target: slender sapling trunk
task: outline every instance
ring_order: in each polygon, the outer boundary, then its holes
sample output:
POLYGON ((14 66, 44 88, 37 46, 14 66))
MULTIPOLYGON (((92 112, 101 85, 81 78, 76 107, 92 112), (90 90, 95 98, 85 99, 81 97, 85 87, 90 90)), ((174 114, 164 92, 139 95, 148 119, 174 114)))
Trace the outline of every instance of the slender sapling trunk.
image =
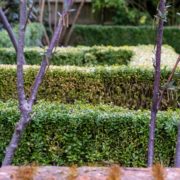
MULTIPOLYGON (((53 51, 53 50, 57 44, 57 43, 62 31, 62 28, 66 21, 65 20, 69 14, 69 9, 72 4, 72 0, 63 0, 66 4, 66 9, 64 9, 61 15, 51 41, 49 46, 44 56, 41 64, 40 69, 35 79, 33 86, 31 90, 31 94, 29 99, 26 99, 24 88, 23 66, 24 52, 24 48, 25 30, 27 19, 27 11, 26 9, 27 5, 27 1, 25 0, 21 0, 20 3, 20 16, 19 35, 17 47, 17 82, 18 98, 20 114, 20 119, 15 128, 15 130, 11 140, 10 143, 6 149, 5 157, 2 163, 2 166, 6 166, 11 164, 16 150, 27 125, 31 120, 31 116, 32 108, 33 105, 37 95, 38 89, 45 75, 46 71, 49 66, 49 62, 51 58, 53 51)), ((3 11, 2 10, 3 16, 0 17, 3 18, 3 22, 5 22, 5 16, 3 11)), ((7 28, 11 28, 10 26, 7 28)), ((12 30, 8 30, 9 32, 12 30)))
POLYGON ((178 134, 177 138, 176 151, 175 162, 175 166, 176 168, 180 168, 180 122, 178 125, 178 134))
POLYGON ((161 57, 161 49, 163 36, 164 18, 163 16, 165 15, 165 0, 160 0, 158 10, 158 24, 157 31, 156 44, 156 48, 155 69, 155 73, 153 89, 153 94, 151 112, 151 117, 149 130, 149 134, 148 151, 148 167, 152 166, 153 165, 154 153, 154 141, 155 135, 156 117, 158 109, 157 107, 158 103, 160 86, 160 79, 161 71, 160 73, 161 57))

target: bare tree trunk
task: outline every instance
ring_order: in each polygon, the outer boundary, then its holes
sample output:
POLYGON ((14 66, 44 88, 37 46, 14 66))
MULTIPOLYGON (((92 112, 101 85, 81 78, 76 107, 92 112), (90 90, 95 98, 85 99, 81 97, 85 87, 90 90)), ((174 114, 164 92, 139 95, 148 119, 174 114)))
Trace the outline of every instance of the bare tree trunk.
MULTIPOLYGON (((0 6, 0 17, 3 24, 6 30, 7 31, 13 45, 17 53, 18 49, 18 43, 14 33, 11 26, 8 21, 4 13, 3 12, 2 8, 0 6)), ((23 62, 23 64, 26 64, 25 59, 24 57, 23 62)))
POLYGON ((51 2, 48 0, 48 9, 49 15, 48 20, 49 28, 52 35, 53 33, 52 23, 51 20, 52 22, 51 12, 52 14, 51 10, 52 12, 51 6, 51 2))
MULTIPOLYGON (((27 9, 26 11, 27 1, 25 0, 21 0, 20 3, 20 16, 19 35, 17 53, 17 83, 18 97, 20 113, 21 114, 20 119, 15 128, 15 130, 9 145, 6 149, 6 152, 5 157, 2 163, 2 166, 6 166, 11 164, 16 150, 27 125, 31 120, 31 116, 32 108, 33 105, 37 95, 38 89, 45 75, 47 67, 49 66, 49 62, 53 52, 53 50, 55 47, 61 34, 63 25, 64 23, 64 18, 68 17, 69 9, 70 5, 71 7, 72 1, 68 0, 65 0, 67 4, 67 8, 62 12, 62 16, 59 20, 51 41, 49 46, 43 58, 40 69, 35 79, 33 87, 31 90, 31 94, 29 99, 27 100, 25 95, 24 86, 23 68, 24 50, 24 46, 25 30, 27 19, 27 9)), ((4 12, 2 11, 3 15, 4 15, 4 12)), ((5 18, 5 16, 1 17, 5 18)), ((12 27, 7 27, 10 28, 12 27)))
POLYGON ((81 2, 76 14, 74 18, 71 26, 66 36, 65 40, 64 45, 67 46, 71 37, 73 31, 74 25, 75 25, 80 14, 85 2, 85 0, 81 0, 81 2))
MULTIPOLYGON (((45 6, 45 0, 41 0, 39 3, 40 10, 39 21, 43 26, 43 21, 45 6)), ((45 41, 46 45, 49 45, 49 40, 50 42, 46 29, 44 29, 44 35, 45 39, 46 43, 45 41)))
POLYGON ((23 129, 25 129, 27 125, 30 120, 30 114, 28 113, 23 113, 21 116, 20 120, 19 121, 16 126, 14 133, 12 137, 9 145, 7 149, 6 150, 5 158, 4 159, 2 163, 2 166, 10 165, 12 161, 14 154, 17 148, 23 133, 23 129))
POLYGON ((18 45, 17 40, 13 31, 12 30, 11 26, 8 21, 6 17, 3 12, 2 8, 0 8, 0 17, 2 22, 4 26, 7 31, 10 38, 16 51, 17 51, 18 45))
POLYGON ((8 164, 11 163, 11 160, 16 149, 18 145, 19 140, 21 136, 23 127, 24 127, 24 122, 26 122, 27 115, 29 114, 27 110, 28 110, 28 108, 25 96, 24 85, 23 68, 24 50, 25 29, 26 21, 26 15, 27 17, 26 10, 26 0, 22 1, 20 1, 20 15, 19 34, 18 44, 17 55, 17 87, 18 93, 19 107, 21 115, 21 118, 19 123, 18 124, 11 140, 11 142, 9 146, 6 150, 6 153, 5 158, 2 164, 3 166, 8 164))
POLYGON ((58 11, 58 0, 55 0, 55 9, 54 16, 55 14, 54 25, 54 31, 57 25, 57 21, 58 11))
POLYGON ((43 21, 44 14, 45 0, 41 0, 40 3, 40 9, 39 22, 42 23, 43 21))
POLYGON ((159 6, 158 9, 158 17, 159 15, 158 21, 159 21, 157 30, 156 45, 156 55, 155 72, 155 76, 153 90, 152 106, 151 111, 151 117, 149 130, 149 134, 148 151, 148 166, 152 166, 153 165, 154 153, 154 140, 155 136, 156 118, 158 109, 157 108, 159 96, 160 78, 161 72, 160 68, 161 60, 161 50, 163 35, 164 20, 161 16, 165 14, 165 0, 160 0, 159 6))
MULTIPOLYGON (((49 46, 45 54, 42 62, 41 65, 40 69, 36 77, 35 81, 33 85, 33 88, 32 88, 30 97, 28 101, 28 103, 31 107, 33 105, 36 98, 36 97, 38 90, 39 86, 41 83, 45 74, 47 66, 49 66, 49 61, 53 52, 53 50, 55 46, 57 43, 62 31, 63 25, 63 18, 60 18, 58 25, 55 31, 49 46)), ((62 16, 65 16, 65 12, 64 15, 62 16)))
POLYGON ((177 138, 176 151, 175 162, 175 166, 176 168, 180 168, 180 122, 178 125, 178 134, 177 138))

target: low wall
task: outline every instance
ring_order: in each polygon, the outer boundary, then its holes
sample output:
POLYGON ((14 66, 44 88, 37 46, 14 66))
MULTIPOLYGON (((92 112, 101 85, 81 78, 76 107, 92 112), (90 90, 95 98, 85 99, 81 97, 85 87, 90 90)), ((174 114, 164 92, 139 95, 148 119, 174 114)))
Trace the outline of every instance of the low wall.
POLYGON ((165 179, 170 180, 176 180, 180 179, 180 169, 166 168, 164 168, 158 165, 153 167, 154 168, 120 168, 119 166, 113 165, 115 166, 107 167, 82 167, 78 168, 72 167, 37 167, 33 166, 21 167, 4 167, 0 169, 0 180, 33 180, 31 179, 40 180, 94 180, 143 180, 141 179, 149 180, 158 179, 156 180, 161 180, 165 179))

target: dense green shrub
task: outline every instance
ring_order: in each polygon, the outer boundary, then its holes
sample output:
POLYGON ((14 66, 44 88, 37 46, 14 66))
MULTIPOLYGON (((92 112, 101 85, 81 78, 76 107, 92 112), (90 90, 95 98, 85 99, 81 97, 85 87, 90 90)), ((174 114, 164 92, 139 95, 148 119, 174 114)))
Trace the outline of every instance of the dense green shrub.
MULTIPOLYGON (((131 1, 125 0, 91 0, 92 4, 93 12, 97 12, 95 13, 100 16, 98 17, 97 15, 97 17, 102 19, 101 21, 105 19, 106 21, 106 17, 109 16, 115 24, 124 25, 133 25, 137 26, 138 25, 142 25, 146 24, 151 25, 153 24, 154 15, 158 14, 157 13, 158 0, 147 0, 139 1, 129 0, 131 1)), ((179 12, 180 7, 178 6, 180 5, 179 1, 175 2, 172 1, 171 3, 172 7, 168 8, 168 13, 166 25, 179 25, 180 18, 178 18, 176 12, 179 12)))
POLYGON ((115 24, 122 25, 138 25, 151 24, 153 19, 150 15, 149 15, 147 10, 142 11, 142 8, 140 11, 135 5, 134 7, 132 2, 130 3, 125 0, 92 0, 92 7, 93 11, 98 18, 100 18, 101 22, 103 22, 104 18, 104 16, 110 16, 112 20, 115 24))
MULTIPOLYGON (((111 45, 115 46, 126 45, 150 44, 155 44, 155 31, 152 26, 136 26, 138 27, 132 26, 111 26, 83 25, 78 25, 74 28, 74 32, 71 39, 71 45, 86 45, 90 46, 95 45, 111 45)), ((177 27, 165 27, 164 32, 164 43, 169 45, 173 47, 178 52, 180 52, 179 43, 180 45, 180 29, 177 27)))
MULTIPOLYGON (((122 65, 127 65, 129 62, 133 54, 131 50, 124 50, 119 47, 114 47, 108 46, 110 47, 98 46, 95 46, 91 47, 79 47, 75 48, 71 47, 65 48, 56 48, 56 50, 53 56, 51 61, 53 65, 76 65, 80 66, 89 65, 111 65, 115 64, 122 65)), ((39 48, 27 48, 25 51, 25 55, 27 64, 31 64, 32 65, 41 63, 44 50, 39 48)), ((0 51, 0 64, 16 64, 16 55, 14 50, 13 49, 5 48, 1 48, 0 51)))
MULTIPOLYGON (((15 156, 14 164, 28 164, 34 162, 41 165, 65 165, 76 164, 80 165, 95 164, 97 163, 102 164, 105 162, 118 163, 123 166, 130 167, 139 167, 146 166, 147 154, 147 146, 149 122, 150 113, 147 111, 132 111, 112 106, 99 105, 94 107, 90 105, 77 103, 76 105, 67 105, 43 102, 34 107, 33 120, 27 129, 15 156)), ((155 148, 155 161, 161 162, 166 166, 173 166, 174 160, 174 155, 177 130, 176 125, 179 118, 179 112, 168 111, 168 112, 158 112, 155 148)), ((19 114, 17 108, 13 102, 4 103, 0 102, 0 162, 1 162, 5 148, 9 141, 13 131, 15 124, 19 118, 19 114)))
MULTIPOLYGON (((89 102, 94 104, 103 103, 110 103, 121 106, 135 109, 142 108, 150 108, 152 96, 153 76, 153 70, 143 69, 130 68, 126 66, 121 67, 117 66, 97 67, 77 67, 69 66, 59 67, 51 66, 47 72, 42 84, 40 87, 38 94, 38 100, 43 99, 53 101, 57 101, 65 103, 73 103, 77 100, 89 102)), ((15 67, 10 66, 6 66, 0 65, 0 99, 5 100, 12 98, 17 98, 16 83, 16 71, 15 67)), ((177 107, 177 100, 179 100, 180 95, 179 90, 173 92, 169 89, 165 94, 165 98, 163 99, 162 106, 163 109, 170 107, 174 108, 177 107)), ((34 66, 25 68, 25 90, 29 93, 32 83, 36 74, 38 70, 38 67, 34 66)), ((163 86, 166 81, 169 74, 169 70, 163 69, 161 78, 163 86)), ((180 80, 178 77, 174 77, 175 85, 180 86, 180 80)))
MULTIPOLYGON (((27 26, 26 30, 25 45, 28 46, 36 46, 40 45, 44 32, 44 26, 39 23, 31 23, 27 26)), ((12 44, 8 35, 6 31, 7 30, 1 30, 0 33, 0 48, 11 47, 12 47, 12 44)), ((13 29, 16 36, 18 35, 18 26, 14 26, 16 27, 13 29)))
MULTIPOLYGON (((127 65, 131 67, 153 68, 152 57, 153 55, 154 45, 140 45, 138 46, 122 46, 118 47, 106 46, 97 46, 89 47, 83 46, 77 47, 57 48, 52 58, 51 63, 53 65, 70 65, 83 66, 106 65, 123 65, 121 64, 127 65)), ((177 60, 178 55, 173 48, 165 44, 162 49, 162 60, 161 64, 163 68, 164 67, 173 68, 176 58, 177 60)), ((32 48, 25 48, 25 55, 27 63, 31 65, 40 64, 44 51, 43 49, 36 47, 32 48)), ((15 52, 13 48, 0 48, 0 64, 16 64, 16 57, 15 52)))

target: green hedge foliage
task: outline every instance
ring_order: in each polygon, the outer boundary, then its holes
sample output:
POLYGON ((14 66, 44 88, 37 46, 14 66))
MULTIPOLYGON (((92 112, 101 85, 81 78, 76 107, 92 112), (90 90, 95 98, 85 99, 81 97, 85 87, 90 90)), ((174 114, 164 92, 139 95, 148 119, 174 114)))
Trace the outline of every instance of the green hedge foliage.
MULTIPOLYGON (((137 46, 122 46, 118 47, 106 46, 97 46, 89 47, 85 46, 61 48, 57 48, 51 61, 51 65, 68 65, 85 66, 108 65, 127 65, 131 67, 148 68, 153 68, 152 57, 153 55, 154 45, 139 45, 137 46)), ((164 67, 173 68, 178 55, 171 46, 167 45, 163 45, 162 50, 162 58, 161 67, 164 68, 164 67)), ((43 49, 37 47, 31 48, 25 48, 25 55, 27 64, 31 65, 40 64, 44 51, 43 49)), ((15 52, 13 48, 0 48, 0 64, 16 64, 16 56, 15 52)))
MULTIPOLYGON (((44 29, 45 30, 43 25, 39 23, 31 23, 27 25, 26 32, 25 41, 25 45, 29 47, 30 46, 39 46, 41 43, 42 38, 44 33, 44 29)), ((5 31, 7 30, 4 30, 0 31, 0 48, 4 48, 6 47, 8 48, 13 46, 7 32, 5 31)), ((16 38, 18 35, 18 26, 15 26, 14 29, 13 28, 16 38)))
MULTIPOLYGON (((109 103, 117 105, 134 109, 145 108, 149 109, 151 106, 152 97, 153 75, 153 70, 143 69, 130 68, 126 66, 121 66, 91 67, 61 66, 63 67, 50 66, 49 70, 48 70, 41 86, 38 93, 38 100, 43 99, 51 101, 56 101, 66 103, 73 103, 78 100, 88 102, 95 104, 104 103, 109 103)), ((16 67, 14 66, 0 65, 0 99, 2 100, 17 99, 16 82, 16 67)), ((162 102, 162 109, 167 109, 167 107, 176 108, 180 95, 178 87, 176 91, 170 90, 170 89, 165 92, 164 98, 162 102)), ((25 69, 25 89, 28 94, 30 90, 35 76, 38 71, 38 66, 27 66, 25 69)), ((163 69, 161 78, 162 86, 165 84, 169 75, 170 71, 163 69)), ((178 76, 174 76, 174 86, 180 86, 180 80, 178 76)), ((176 73, 180 73, 179 69, 176 73)))
MULTIPOLYGON (((31 124, 28 127, 25 133, 15 156, 14 164, 19 165, 35 162, 40 165, 69 165, 76 164, 81 165, 100 164, 106 165, 105 162, 114 163, 118 163, 123 166, 130 167, 139 167, 146 166, 147 156, 147 147, 149 124, 149 119, 150 115, 149 111, 132 111, 112 106, 98 105, 100 106, 94 106, 78 103, 74 105, 68 105, 53 103, 42 102, 34 107, 33 119, 31 124)), ((179 120, 179 111, 170 111, 166 112, 158 112, 155 148, 155 162, 161 162, 166 166, 173 166, 174 162, 174 157, 177 129, 177 123, 179 120)), ((19 114, 15 102, 10 102, 4 103, 0 102, 0 163, 4 155, 5 148, 9 141, 16 123, 19 118, 19 114)))
MULTIPOLYGON (((152 26, 109 26, 87 25, 78 25, 74 28, 74 32, 71 39, 71 45, 85 45, 89 46, 96 45, 111 45, 115 46, 128 45, 151 44, 155 44, 155 33, 156 33, 152 26)), ((165 27, 164 32, 164 43, 169 45, 173 47, 179 54, 180 52, 180 47, 179 49, 180 39, 180 29, 177 27, 165 27)))
MULTIPOLYGON (((110 47, 100 46, 94 46, 92 47, 79 47, 75 48, 71 47, 65 48, 56 48, 56 49, 51 61, 53 65, 75 65, 82 66, 87 65, 85 66, 94 65, 111 65, 115 64, 122 65, 127 65, 134 53, 130 50, 122 49, 119 47, 114 47, 108 46, 110 47)), ((26 48, 25 53, 26 60, 27 64, 33 65, 37 64, 36 65, 41 63, 43 54, 44 54, 44 50, 39 48, 26 48)), ((5 48, 1 48, 0 51, 0 63, 3 64, 16 64, 16 55, 14 50, 13 49, 5 48)))

